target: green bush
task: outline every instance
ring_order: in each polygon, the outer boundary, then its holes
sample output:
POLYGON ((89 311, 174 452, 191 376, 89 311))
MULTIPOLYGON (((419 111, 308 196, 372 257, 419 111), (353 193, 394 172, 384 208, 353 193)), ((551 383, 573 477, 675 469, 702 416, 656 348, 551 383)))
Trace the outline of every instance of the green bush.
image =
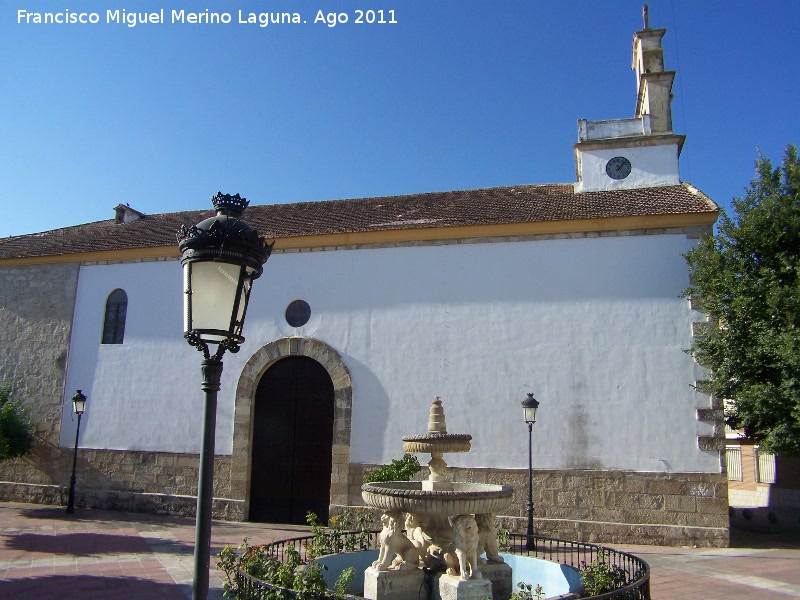
POLYGON ((238 556, 231 546, 227 545, 220 553, 217 567, 225 572, 227 579, 224 585, 224 596, 230 598, 239 598, 239 592, 236 581, 236 572, 241 569, 254 578, 267 582, 272 586, 264 596, 264 600, 293 600, 294 595, 289 590, 300 590, 294 586, 307 586, 309 592, 321 589, 324 593, 325 587, 320 568, 310 569, 303 579, 299 569, 303 564, 297 551, 291 547, 287 551, 287 561, 283 563, 267 552, 265 546, 249 546, 246 538, 238 549, 242 551, 238 556))
POLYGON ((544 591, 541 585, 537 584, 535 588, 531 585, 520 581, 517 585, 519 591, 513 592, 510 597, 510 600, 543 600, 544 595, 544 591))
POLYGON ((408 481, 417 473, 422 469, 417 458, 413 455, 407 453, 399 460, 392 460, 391 464, 366 472, 364 476, 364 483, 398 481, 408 481))
POLYGON ((618 589, 624 586, 628 579, 628 572, 624 569, 615 565, 609 565, 606 561, 606 554, 604 550, 600 549, 596 558, 590 565, 582 562, 579 569, 587 593, 593 596, 607 593, 618 589))
POLYGON ((331 516, 327 527, 323 526, 314 512, 309 511, 306 518, 308 524, 311 528, 313 539, 305 543, 307 555, 311 559, 321 556, 346 552, 352 552, 369 549, 372 544, 373 513, 368 509, 359 507, 355 509, 348 507, 339 515, 331 516), (348 532, 358 532, 355 536, 348 532))
POLYGON ((503 552, 511 552, 512 547, 511 540, 511 532, 504 528, 498 528, 497 531, 498 551, 503 552))
POLYGON ((248 575, 274 586, 264 592, 261 600, 342 600, 355 575, 355 570, 351 567, 346 569, 337 577, 333 590, 327 590, 323 575, 323 567, 313 559, 321 555, 369 549, 372 542, 372 534, 369 530, 373 515, 367 509, 347 509, 344 514, 329 518, 330 527, 326 528, 319 524, 317 517, 313 512, 308 512, 307 519, 312 528, 313 540, 304 543, 309 562, 303 562, 300 553, 293 547, 286 549, 286 562, 282 562, 268 551, 267 545, 249 546, 246 538, 239 547, 239 554, 228 544, 219 554, 217 567, 225 573, 227 580, 224 584, 224 598, 239 598, 239 592, 236 580, 236 572, 243 569, 248 575), (348 536, 343 534, 348 531, 358 531, 358 535, 348 536))
POLYGON ((10 399, 11 391, 11 386, 7 384, 0 387, 0 460, 6 460, 19 457, 27 453, 31 448, 33 439, 31 426, 26 417, 26 411, 19 402, 10 399))

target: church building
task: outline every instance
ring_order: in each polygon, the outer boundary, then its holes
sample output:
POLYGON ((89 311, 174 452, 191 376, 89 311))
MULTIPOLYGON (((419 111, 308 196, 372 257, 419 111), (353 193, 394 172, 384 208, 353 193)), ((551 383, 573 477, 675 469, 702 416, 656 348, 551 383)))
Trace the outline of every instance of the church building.
MULTIPOLYGON (((684 254, 712 231, 719 209, 706 195, 679 177, 679 158, 685 137, 673 132, 670 102, 674 71, 664 70, 663 30, 646 27, 633 37, 632 66, 637 80, 634 118, 579 123, 575 147, 576 183, 533 184, 388 197, 249 206, 243 218, 275 246, 261 278, 253 286, 240 353, 225 355, 217 418, 214 496, 215 518, 302 524, 309 509, 325 518, 342 507, 360 505, 364 471, 402 456, 402 437, 425 433, 431 400, 441 396, 449 432, 472 435, 472 451, 445 457, 455 481, 504 483, 515 488, 514 502, 500 519, 507 528, 525 530, 529 439, 520 404, 530 391, 541 402, 533 434, 533 503, 538 534, 588 541, 710 546, 728 545, 728 486, 722 459, 725 443, 721 404, 702 391, 703 371, 685 351, 707 318, 681 293, 690 283, 684 254)), ((210 210, 147 215, 120 204, 113 219, 0 240, 0 377, 29 408, 36 432, 31 454, 0 464, 0 500, 65 504, 77 427, 70 400, 78 388, 89 398, 81 421, 76 506, 188 514, 194 512, 202 423, 199 355, 182 337, 182 272, 175 233, 212 215, 210 210)))

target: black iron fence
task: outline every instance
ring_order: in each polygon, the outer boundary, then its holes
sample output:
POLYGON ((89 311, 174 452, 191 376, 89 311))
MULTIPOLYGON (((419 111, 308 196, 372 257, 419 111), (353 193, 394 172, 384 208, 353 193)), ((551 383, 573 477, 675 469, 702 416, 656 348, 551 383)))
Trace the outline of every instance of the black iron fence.
POLYGON ((595 544, 535 536, 530 539, 525 534, 510 534, 509 539, 510 547, 504 551, 523 556, 529 556, 563 564, 579 569, 585 565, 596 564, 601 556, 608 568, 624 576, 621 587, 613 591, 599 595, 586 595, 582 597, 596 600, 614 598, 629 600, 650 600, 650 567, 645 561, 631 554, 595 544))
MULTIPOLYGON (((507 547, 501 548, 501 552, 543 559, 579 569, 585 565, 597 564, 599 558, 610 568, 623 575, 622 586, 613 591, 599 595, 582 595, 585 599, 600 600, 613 598, 623 600, 650 600, 650 567, 645 561, 631 554, 595 544, 535 536, 529 538, 523 534, 509 534, 507 547)), ((254 578, 240 569, 237 573, 238 599, 243 600, 256 600, 280 598, 292 599, 300 595, 296 591, 277 588, 268 583, 254 578)), ((297 551, 305 562, 309 560, 307 548, 314 538, 310 535, 273 542, 263 547, 263 551, 283 562, 287 557, 288 548, 297 551)), ((362 536, 359 542, 363 542, 363 534, 359 532, 342 532, 337 542, 342 547, 353 546, 347 543, 349 537, 362 536)), ((358 544, 364 549, 377 549, 379 532, 371 532, 371 548, 363 548, 363 543, 358 544)))
MULTIPOLYGON (((329 550, 330 554, 341 552, 375 549, 379 548, 379 530, 368 532, 369 539, 367 540, 365 534, 357 531, 343 532, 325 532, 325 545, 329 550)), ((303 562, 308 562, 311 557, 307 549, 313 548, 314 536, 308 535, 269 543, 263 546, 263 551, 268 555, 273 556, 282 562, 286 562, 288 549, 298 551, 303 562)))

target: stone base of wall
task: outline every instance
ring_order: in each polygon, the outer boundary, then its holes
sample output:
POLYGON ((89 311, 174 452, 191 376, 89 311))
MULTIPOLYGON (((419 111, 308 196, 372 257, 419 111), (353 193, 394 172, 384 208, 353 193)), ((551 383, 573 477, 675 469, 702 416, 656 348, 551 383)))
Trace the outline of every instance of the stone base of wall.
POLYGON ((770 505, 770 485, 754 485, 752 489, 741 489, 729 488, 729 505, 736 508, 759 507, 766 507, 770 505))
POLYGON ((59 486, 39 484, 29 484, 10 481, 0 481, 0 501, 9 501, 33 504, 40 504, 57 506, 62 505, 66 506, 68 499, 68 488, 63 488, 59 486))
POLYGON ((800 510, 800 490, 794 489, 786 489, 778 487, 774 487, 772 491, 770 499, 770 506, 781 508, 789 508, 797 510, 800 510))
MULTIPOLYGON (((89 490, 83 493, 76 492, 76 498, 75 502, 77 507, 87 507, 121 511, 194 517, 196 513, 196 496, 180 496, 165 494, 94 490, 89 490)), ((244 521, 243 501, 221 498, 213 498, 212 517, 219 520, 236 521, 244 521)))
MULTIPOLYGON (((615 544, 636 544, 670 546, 722 547, 729 547, 729 528, 691 527, 651 524, 534 519, 534 530, 537 535, 592 543, 615 544)), ((500 517, 500 525, 510 531, 525 533, 528 519, 519 517, 500 517)))
MULTIPOLYGON (((533 500, 536 531, 542 535, 602 543, 637 543, 680 546, 721 547, 729 543, 728 486, 725 474, 669 473, 648 473, 590 470, 535 470, 533 476, 533 500)), ((83 450, 79 451, 75 506, 166 514, 195 515, 198 455, 133 451, 83 450)), ((0 500, 50 504, 66 504, 70 472, 63 463, 60 469, 52 468, 57 461, 20 459, 0 470, 0 500)), ((511 505, 499 517, 505 528, 522 533, 526 530, 527 470, 470 469, 450 468, 447 474, 455 481, 511 485, 515 490, 511 505)), ((213 518, 243 521, 247 516, 247 500, 231 490, 232 459, 228 456, 216 456, 213 518)), ((331 495, 331 515, 345 506, 363 506, 360 489, 364 473, 371 465, 341 464, 332 476, 331 495)), ((59 450, 60 459, 65 459, 68 453, 59 450)), ((423 478, 428 474, 422 471, 417 478, 423 478)))
MULTIPOLYGON (((649 544, 673 546, 723 547, 729 544, 728 490, 726 476, 721 474, 675 473, 647 473, 616 471, 572 470, 534 470, 533 477, 534 526, 537 534, 574 540, 603 543, 649 544)), ((513 532, 525 533, 527 525, 528 470, 468 469, 450 468, 447 475, 454 481, 510 485, 515 490, 511 505, 499 517, 503 526, 513 532)), ((356 506, 363 505, 360 489, 364 471, 375 467, 371 465, 351 465, 350 504, 356 506)), ((419 477, 428 476, 424 471, 419 477)))
MULTIPOLYGON (((143 493, 109 490, 101 490, 93 489, 85 490, 75 489, 75 507, 80 508, 89 508, 193 517, 196 511, 196 497, 153 493, 143 493)), ((0 481, 0 501, 8 501, 59 506, 67 506, 69 488, 51 485, 23 484, 15 482, 0 481)), ((244 501, 214 497, 212 513, 213 518, 231 521, 244 521, 244 501)))
MULTIPOLYGON (((79 449, 76 470, 75 505, 79 507, 191 516, 195 515, 197 479, 199 464, 199 455, 158 452, 79 449)), ((0 500, 55 505, 67 505, 72 455, 72 450, 46 445, 37 440, 31 455, 4 464, 0 470, 0 500)), ((245 520, 244 499, 231 498, 231 456, 215 456, 215 468, 213 518, 228 520, 245 520)))
POLYGON ((771 508, 790 508, 800 510, 800 490, 786 489, 765 484, 763 485, 755 485, 755 490, 735 489, 729 489, 729 498, 730 506, 736 508, 756 508, 760 507, 771 508))
POLYGON ((800 532, 800 508, 777 508, 767 507, 745 508, 730 508, 730 521, 732 529, 781 536, 797 537, 800 532))

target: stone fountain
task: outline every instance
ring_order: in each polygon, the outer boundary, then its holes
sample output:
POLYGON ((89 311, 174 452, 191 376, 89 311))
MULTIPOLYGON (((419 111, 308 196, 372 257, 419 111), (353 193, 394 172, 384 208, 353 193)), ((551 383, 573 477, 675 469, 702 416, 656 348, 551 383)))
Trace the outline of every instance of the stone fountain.
POLYGON ((433 585, 434 596, 446 600, 480 600, 486 598, 506 600, 511 594, 511 570, 498 554, 497 534, 494 525, 495 515, 511 503, 513 492, 511 486, 452 482, 445 478, 447 465, 442 457, 446 453, 470 451, 471 436, 466 434, 448 434, 441 400, 438 396, 431 405, 427 435, 403 437, 404 452, 414 454, 431 454, 428 480, 420 482, 393 482, 367 483, 362 486, 362 497, 367 505, 383 511, 379 558, 365 572, 364 597, 373 600, 416 600, 427 573, 441 572, 437 585, 433 585))

